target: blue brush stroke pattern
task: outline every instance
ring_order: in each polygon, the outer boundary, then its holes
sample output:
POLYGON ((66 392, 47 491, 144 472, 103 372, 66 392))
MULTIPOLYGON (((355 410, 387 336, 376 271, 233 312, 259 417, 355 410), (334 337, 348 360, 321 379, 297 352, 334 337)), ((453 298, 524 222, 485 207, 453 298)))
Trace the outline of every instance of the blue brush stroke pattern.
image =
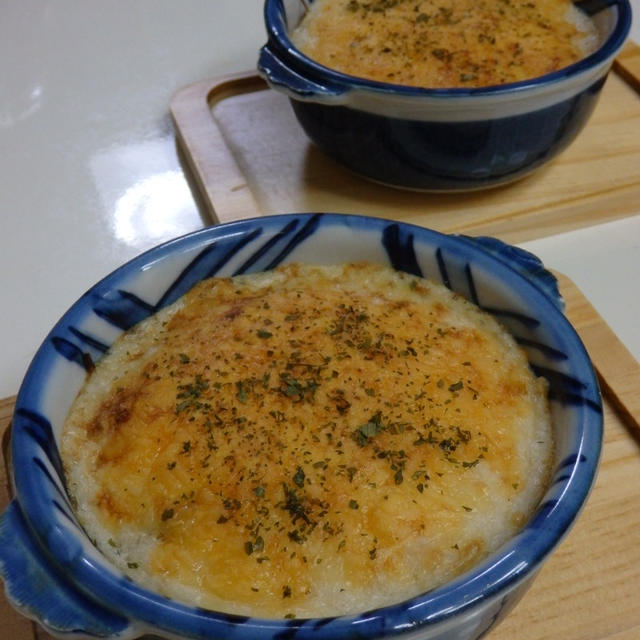
MULTIPOLYGON (((316 214, 309 217, 284 221, 280 230, 263 241, 264 229, 259 226, 251 231, 213 242, 199 253, 178 275, 155 304, 145 301, 132 293, 119 289, 95 300, 93 308, 97 316, 124 331, 176 300, 203 279, 214 276, 242 250, 251 247, 251 253, 234 273, 240 274, 256 268, 271 269, 283 263, 293 250, 314 234, 320 224, 322 214, 316 214)), ((460 235, 460 239, 487 252, 509 266, 517 265, 517 269, 532 281, 553 300, 561 300, 555 277, 547 271, 536 256, 492 238, 471 238, 460 235)), ((452 289, 451 275, 457 268, 466 283, 468 297, 482 309, 503 320, 515 321, 528 329, 534 329, 540 325, 540 320, 512 309, 500 308, 482 303, 476 286, 472 265, 467 262, 461 267, 448 261, 445 250, 439 246, 435 252, 441 283, 452 289)), ((424 275, 416 256, 414 233, 399 224, 391 223, 382 228, 381 241, 391 265, 396 269, 418 276, 424 275)), ((550 381, 552 397, 563 402, 595 406, 598 401, 582 397, 579 383, 568 385, 559 372, 539 368, 538 372, 550 381)), ((91 366, 83 347, 68 338, 54 335, 52 342, 59 354, 87 369, 91 366)), ((567 355, 550 346, 515 333, 514 338, 522 345, 538 351, 551 360, 566 361, 567 355)), ((103 353, 108 347, 74 327, 69 327, 71 336, 103 353)))
POLYGON ((398 224, 390 224, 384 230, 382 236, 382 243, 386 250, 392 267, 397 270, 421 277, 423 274, 417 260, 414 245, 414 235, 410 232, 405 232, 398 224))
POLYGON ((15 415, 24 421, 23 429, 35 443, 39 449, 43 451, 59 477, 63 478, 63 467, 59 452, 55 444, 52 425, 46 418, 36 411, 22 408, 17 408, 15 415))

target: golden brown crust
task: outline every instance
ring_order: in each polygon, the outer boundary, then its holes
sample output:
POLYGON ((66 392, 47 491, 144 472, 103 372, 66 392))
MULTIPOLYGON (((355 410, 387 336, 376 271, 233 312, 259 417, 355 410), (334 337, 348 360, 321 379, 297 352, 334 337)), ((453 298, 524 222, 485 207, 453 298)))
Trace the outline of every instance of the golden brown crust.
POLYGON ((596 41, 594 25, 568 0, 370 0, 315 0, 309 12, 292 36, 294 44, 310 57, 324 65, 354 76, 391 83, 433 88, 474 87, 497 85, 534 78, 563 68, 582 58, 594 48, 596 41))
POLYGON ((392 600, 411 595, 467 568, 514 528, 509 522, 496 528, 482 513, 519 521, 538 497, 545 476, 544 463, 526 504, 517 501, 531 471, 523 451, 542 437, 550 444, 540 386, 528 369, 524 357, 492 319, 440 287, 372 265, 351 265, 324 270, 294 265, 259 278, 217 279, 201 283, 153 330, 141 329, 116 349, 116 364, 107 370, 108 390, 98 391, 100 364, 90 380, 88 406, 81 400, 66 429, 63 453, 73 492, 80 495, 84 467, 96 484, 80 501, 97 514, 116 554, 122 553, 134 577, 143 562, 149 574, 161 577, 163 590, 175 582, 200 593, 201 604, 277 616, 315 613, 319 603, 340 612, 352 596, 371 603, 370 588, 388 585, 392 600), (146 561, 123 548, 133 530, 153 541, 146 561))

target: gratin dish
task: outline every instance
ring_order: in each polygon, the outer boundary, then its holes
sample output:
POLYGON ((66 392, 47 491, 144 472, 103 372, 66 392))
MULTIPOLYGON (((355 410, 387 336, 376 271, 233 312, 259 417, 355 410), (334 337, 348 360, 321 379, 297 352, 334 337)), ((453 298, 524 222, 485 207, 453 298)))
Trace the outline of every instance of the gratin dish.
POLYGON ((295 115, 309 138, 324 152, 355 173, 379 182, 401 188, 432 191, 454 191, 480 189, 507 183, 522 177, 549 161, 569 145, 583 128, 594 108, 614 58, 623 46, 631 25, 631 9, 628 0, 596 0, 574 3, 590 15, 600 36, 600 44, 596 51, 578 62, 553 73, 526 81, 482 88, 426 89, 366 80, 335 71, 315 62, 294 47, 288 34, 301 18, 305 9, 300 0, 266 0, 264 10, 268 41, 260 51, 258 71, 272 88, 289 96, 295 115))
POLYGON ((555 279, 534 256, 494 239, 446 235, 418 227, 378 218, 331 214, 286 214, 226 224, 196 232, 152 249, 112 273, 82 296, 57 323, 39 349, 25 377, 18 396, 12 426, 11 461, 15 497, 0 519, 0 568, 8 598, 20 612, 36 620, 57 637, 132 639, 148 633, 161 638, 218 639, 272 639, 403 638, 415 640, 474 640, 483 636, 515 605, 545 561, 571 528, 594 482, 602 444, 602 406, 596 376, 581 341, 564 316, 555 279), (556 450, 550 486, 532 518, 518 534, 481 563, 449 583, 405 602, 356 615, 331 618, 278 620, 242 617, 191 607, 142 588, 115 570, 92 544, 77 523, 64 486, 58 443, 65 415, 84 380, 89 361, 97 361, 122 331, 172 302, 205 277, 262 271, 292 261, 320 264, 366 260, 439 281, 500 319, 526 352, 532 369, 548 379, 556 450))

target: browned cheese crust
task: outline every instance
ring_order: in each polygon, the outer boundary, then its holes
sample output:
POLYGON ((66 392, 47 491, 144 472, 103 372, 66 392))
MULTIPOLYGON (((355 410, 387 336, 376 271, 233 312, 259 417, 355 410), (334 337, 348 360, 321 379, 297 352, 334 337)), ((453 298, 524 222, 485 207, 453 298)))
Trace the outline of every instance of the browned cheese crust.
POLYGON ((521 351, 493 318, 436 284, 372 265, 358 264, 325 268, 292 265, 254 278, 214 279, 201 283, 173 308, 126 334, 99 365, 80 395, 65 427, 63 454, 69 485, 81 518, 98 545, 132 577, 164 593, 207 607, 271 616, 333 614, 399 600, 440 583, 471 566, 520 527, 540 497, 547 477, 551 440, 544 384, 532 375, 521 351))
POLYGON ((597 40, 594 24, 568 0, 455 0, 314 0, 310 10, 292 35, 293 43, 307 55, 326 66, 354 76, 384 82, 430 88, 483 87, 531 79, 561 69, 583 58, 595 48, 597 40))

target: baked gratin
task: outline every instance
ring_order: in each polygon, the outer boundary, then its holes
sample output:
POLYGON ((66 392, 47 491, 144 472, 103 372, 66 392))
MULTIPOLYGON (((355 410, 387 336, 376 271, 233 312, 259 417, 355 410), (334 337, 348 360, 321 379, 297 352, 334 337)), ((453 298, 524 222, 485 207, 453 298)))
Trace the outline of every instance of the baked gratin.
POLYGON ((81 523, 100 550, 135 581, 155 591, 190 604, 238 614, 267 617, 314 617, 356 612, 403 600, 450 580, 497 548, 520 528, 538 504, 547 483, 553 447, 545 381, 535 376, 513 338, 488 314, 438 284, 373 264, 318 266, 291 264, 269 272, 203 281, 180 300, 122 335, 97 365, 77 397, 65 424, 61 445, 68 489, 81 523))
POLYGON ((580 60, 597 48, 598 39, 594 23, 569 0, 314 0, 302 21, 293 31, 291 37, 295 46, 311 58, 330 68, 369 80, 429 88, 483 87, 527 80, 558 70, 580 60))

